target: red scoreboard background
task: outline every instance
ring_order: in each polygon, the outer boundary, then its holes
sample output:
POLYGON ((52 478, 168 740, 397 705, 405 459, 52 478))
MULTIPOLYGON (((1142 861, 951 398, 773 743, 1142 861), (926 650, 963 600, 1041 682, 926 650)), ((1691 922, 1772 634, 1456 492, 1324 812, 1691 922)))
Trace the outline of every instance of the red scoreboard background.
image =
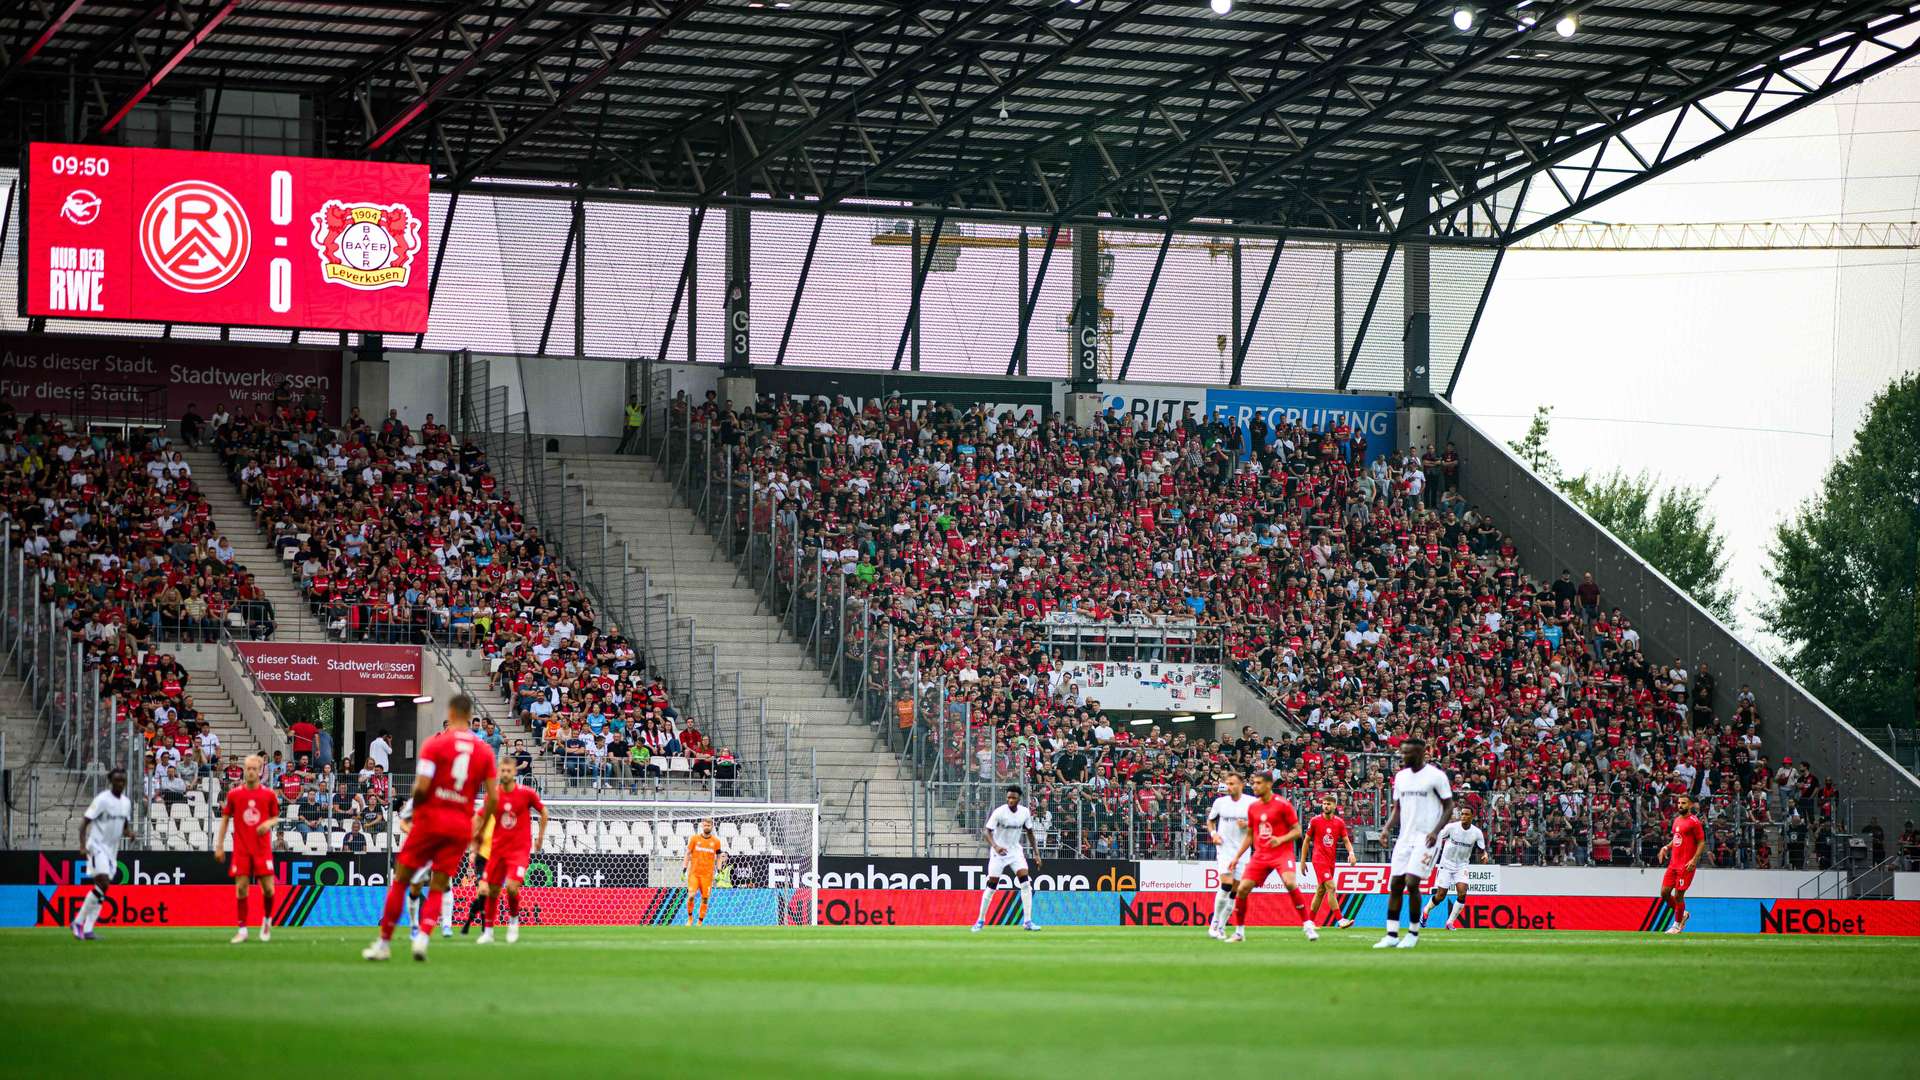
POLYGON ((425 165, 102 146, 38 143, 29 146, 22 258, 22 310, 25 315, 415 333, 428 329, 429 179, 425 165))

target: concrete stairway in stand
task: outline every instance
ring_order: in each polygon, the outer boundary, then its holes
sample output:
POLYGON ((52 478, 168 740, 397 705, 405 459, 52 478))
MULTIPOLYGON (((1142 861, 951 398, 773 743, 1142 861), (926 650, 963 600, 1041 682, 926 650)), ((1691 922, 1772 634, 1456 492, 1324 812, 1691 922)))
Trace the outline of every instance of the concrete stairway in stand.
MULTIPOLYGON (((828 853, 890 855, 911 855, 911 811, 917 784, 898 758, 785 631, 780 617, 768 612, 745 582, 735 583, 737 569, 686 507, 672 505, 671 486, 650 478, 651 460, 631 456, 578 454, 563 460, 565 480, 585 487, 591 512, 604 515, 616 538, 625 540, 632 560, 647 571, 653 592, 672 594, 675 617, 692 617, 696 644, 715 646, 720 686, 727 687, 738 672, 745 697, 766 699, 769 727, 792 724, 795 760, 815 762, 822 806, 822 847, 828 853)), ((933 843, 941 847, 970 841, 944 816, 933 830, 933 843)), ((736 756, 749 757, 752 748, 734 746, 736 756)))
POLYGON ((273 605, 276 623, 276 640, 323 641, 326 630, 308 609, 292 571, 276 552, 212 450, 183 450, 183 457, 191 466, 194 480, 209 504, 217 531, 225 536, 235 552, 236 560, 252 573, 255 581, 273 605))

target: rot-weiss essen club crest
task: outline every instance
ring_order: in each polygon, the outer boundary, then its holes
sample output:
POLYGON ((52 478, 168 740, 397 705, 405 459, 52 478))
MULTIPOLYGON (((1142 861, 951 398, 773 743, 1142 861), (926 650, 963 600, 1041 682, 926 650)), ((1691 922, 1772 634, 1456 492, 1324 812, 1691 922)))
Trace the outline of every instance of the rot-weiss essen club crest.
POLYGON ((381 205, 366 203, 345 203, 330 199, 313 217, 314 229, 312 240, 322 260, 323 280, 367 291, 406 285, 419 246, 420 223, 403 204, 381 205))

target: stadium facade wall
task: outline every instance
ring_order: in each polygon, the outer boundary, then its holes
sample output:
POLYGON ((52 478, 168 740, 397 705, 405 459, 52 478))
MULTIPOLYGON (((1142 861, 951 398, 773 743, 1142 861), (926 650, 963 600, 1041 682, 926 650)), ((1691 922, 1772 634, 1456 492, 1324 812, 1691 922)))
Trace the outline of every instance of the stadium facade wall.
POLYGON ((1515 537, 1525 570, 1540 581, 1551 581, 1564 567, 1577 573, 1591 569, 1602 590, 1602 604, 1627 611, 1642 636, 1642 647, 1655 661, 1677 655, 1690 665, 1708 663, 1717 676, 1715 711, 1723 716, 1733 712, 1733 698, 1743 684, 1752 687, 1771 747, 1810 763, 1820 776, 1832 776, 1851 801, 1885 804, 1884 820, 1900 820, 1894 813, 1920 807, 1920 782, 1785 674, 1755 652, 1672 583, 1526 467, 1506 447, 1442 402, 1434 401, 1437 439, 1455 444, 1462 458, 1461 485, 1470 503, 1488 507, 1503 529, 1515 537))

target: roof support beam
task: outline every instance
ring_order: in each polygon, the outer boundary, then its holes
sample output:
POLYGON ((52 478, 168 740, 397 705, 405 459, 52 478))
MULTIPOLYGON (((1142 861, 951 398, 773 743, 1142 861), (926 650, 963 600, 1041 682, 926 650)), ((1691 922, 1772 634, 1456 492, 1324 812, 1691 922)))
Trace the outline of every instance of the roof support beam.
MULTIPOLYGON (((942 33, 880 72, 869 69, 869 80, 839 100, 818 104, 816 114, 770 140, 763 150, 732 169, 714 188, 731 191, 740 180, 751 175, 768 162, 783 156, 832 123, 856 117, 862 105, 880 100, 903 82, 911 92, 913 80, 926 77, 951 65, 952 59, 940 60, 961 35, 983 24, 1015 0, 982 0, 973 8, 954 15, 942 33)), ((851 55, 864 66, 865 60, 855 51, 851 55)))
POLYGON ((22 51, 4 71, 0 71, 0 84, 4 84, 11 75, 34 58, 87 0, 66 0, 64 6, 57 8, 45 28, 22 51))
POLYGON ((473 67, 525 27, 551 5, 552 0, 529 0, 528 7, 485 40, 470 48, 469 52, 402 109, 366 142, 365 150, 377 150, 397 135, 450 88, 466 76, 473 67))
POLYGON ((229 17, 240 4, 242 0, 223 0, 207 19, 202 22, 141 84, 135 91, 101 126, 98 133, 103 135, 112 131, 136 105, 152 92, 158 85, 229 17))
POLYGON ((1158 249, 1155 260, 1128 343, 1116 380, 1124 383, 1127 377, 1161 272, 1174 234, 1170 225, 1166 230, 1158 249))
POLYGON ((463 169, 462 177, 471 180, 508 153, 526 138, 561 116, 579 99, 591 91, 608 76, 641 54, 705 4, 706 0, 680 0, 667 15, 624 45, 607 60, 572 84, 538 115, 509 134, 489 152, 463 169))

